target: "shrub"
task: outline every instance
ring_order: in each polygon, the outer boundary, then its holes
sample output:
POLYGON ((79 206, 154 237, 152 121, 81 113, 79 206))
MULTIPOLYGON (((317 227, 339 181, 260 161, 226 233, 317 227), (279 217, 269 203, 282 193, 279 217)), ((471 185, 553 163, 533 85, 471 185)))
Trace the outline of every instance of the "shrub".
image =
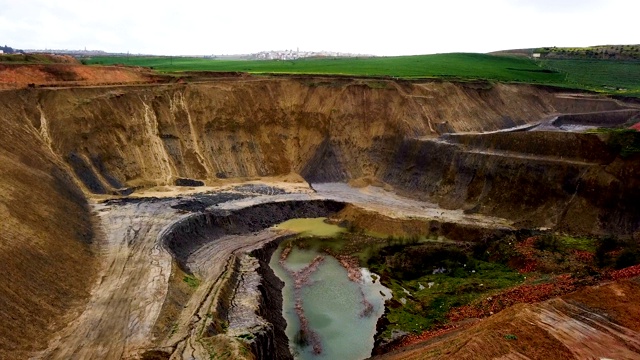
POLYGON ((538 237, 534 244, 535 248, 541 251, 546 251, 557 252, 560 250, 562 243, 557 237, 552 234, 545 234, 538 237))
POLYGON ((608 253, 618 248, 619 244, 618 240, 612 236, 607 236, 600 239, 597 244, 595 255, 596 262, 598 266, 602 267, 610 265, 612 259, 608 253))
POLYGON ((614 152, 619 153, 621 157, 625 158, 640 153, 640 132, 633 129, 628 129, 601 129, 600 131, 608 134, 607 144, 614 152))
POLYGON ((186 275, 183 277, 183 281, 190 287, 193 288, 197 288, 200 282, 195 276, 191 275, 186 275))
POLYGON ((624 249, 619 255, 616 260, 615 265, 615 269, 620 269, 635 265, 640 263, 640 255, 637 249, 624 249))

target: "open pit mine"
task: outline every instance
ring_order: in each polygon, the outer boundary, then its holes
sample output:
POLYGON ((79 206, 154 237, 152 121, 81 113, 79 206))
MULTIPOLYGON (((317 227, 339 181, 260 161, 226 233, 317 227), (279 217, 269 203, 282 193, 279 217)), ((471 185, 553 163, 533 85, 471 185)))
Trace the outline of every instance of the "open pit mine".
MULTIPOLYGON (((0 268, 0 359, 245 359, 340 358, 340 345, 322 330, 338 317, 318 308, 317 297, 344 297, 355 311, 363 326, 350 328, 365 345, 350 357, 479 359, 640 358, 640 287, 637 267, 605 270, 584 267, 584 278, 555 268, 536 278, 523 254, 503 262, 515 268, 508 287, 480 290, 490 279, 472 287, 479 297, 453 304, 443 320, 420 324, 434 310, 415 299, 438 287, 439 282, 394 283, 393 271, 420 257, 411 252, 435 242, 449 253, 483 244, 490 254, 504 255, 506 250, 494 251, 492 240, 513 238, 503 249, 519 249, 545 235, 595 238, 609 236, 637 243, 640 227, 640 158, 613 140, 615 133, 591 131, 640 121, 640 103, 534 85, 307 76, 249 76, 245 75, 172 82, 139 81, 131 84, 82 84, 6 87, 0 91, 0 268), (321 218, 337 235, 326 244, 351 239, 330 248, 312 234, 301 240, 299 231, 285 225, 288 220, 321 218), (414 327, 410 329, 392 312, 401 310, 411 305, 414 327), (355 248, 367 240, 372 245, 359 264, 355 248), (398 236, 416 236, 411 244, 393 245, 398 236), (342 286, 332 287, 323 272, 340 279, 342 286), (537 296, 519 296, 535 288, 537 296)), ((409 269, 445 279, 452 266, 415 260, 409 269)), ((478 265, 460 278, 485 271, 478 265)))

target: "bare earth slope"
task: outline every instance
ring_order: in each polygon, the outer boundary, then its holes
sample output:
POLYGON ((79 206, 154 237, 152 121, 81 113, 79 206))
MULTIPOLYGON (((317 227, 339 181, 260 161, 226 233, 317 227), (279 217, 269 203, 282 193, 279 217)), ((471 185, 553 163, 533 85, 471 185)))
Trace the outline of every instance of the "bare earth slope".
POLYGON ((68 311, 83 302, 89 294, 89 286, 94 280, 95 259, 90 250, 90 243, 95 237, 87 202, 83 193, 74 181, 72 173, 49 149, 36 129, 21 121, 10 120, 0 115, 2 119, 2 130, 0 134, 0 237, 0 261, 2 272, 0 280, 0 358, 24 358, 32 351, 47 345, 48 334, 59 330, 68 320, 64 315, 68 311))
MULTIPOLYGON (((253 78, 249 77, 194 84, 6 91, 0 102, 6 121, 28 122, 59 157, 69 165, 87 192, 98 194, 128 193, 135 188, 174 184, 178 178, 196 179, 209 183, 228 178, 284 175, 295 172, 311 182, 345 181, 366 177, 381 179, 412 197, 422 197, 447 208, 460 208, 493 216, 506 217, 528 227, 561 225, 574 232, 611 232, 610 224, 622 224, 622 232, 632 232, 640 223, 636 208, 638 167, 615 157, 597 135, 523 132, 437 139, 441 133, 485 132, 527 125, 536 125, 563 112, 614 111, 627 105, 605 98, 557 94, 548 89, 529 86, 477 83, 407 82, 336 78, 253 78), (617 195, 624 206, 613 206, 603 198, 617 195), (616 195, 610 191, 612 183, 624 189, 616 195), (591 145, 599 152, 589 154, 591 145)), ((638 110, 626 112, 631 118, 638 110)))
POLYGON ((640 286, 637 281, 626 280, 601 286, 587 288, 563 297, 553 299, 537 304, 518 304, 471 327, 427 343, 377 357, 376 359, 537 359, 637 359, 640 348, 640 308, 634 300, 640 293, 640 286))
POLYGON ((244 79, 185 85, 22 90, 4 92, 0 104, 6 121, 27 121, 39 132, 55 153, 69 164, 89 192, 96 193, 111 193, 123 187, 148 186, 171 184, 179 177, 209 180, 253 176, 280 175, 296 172, 313 181, 345 180, 367 176, 384 176, 403 139, 436 136, 442 133, 472 131, 491 131, 536 122, 554 113, 577 107, 584 109, 620 108, 614 101, 594 101, 557 97, 551 92, 529 86, 475 84, 383 82, 382 88, 377 80, 374 87, 369 80, 329 79, 281 79, 244 79))
POLYGON ((7 89, 42 86, 76 86, 143 83, 161 81, 162 77, 155 74, 147 69, 111 66, 93 67, 84 66, 77 63, 25 64, 0 63, 0 89, 7 89))

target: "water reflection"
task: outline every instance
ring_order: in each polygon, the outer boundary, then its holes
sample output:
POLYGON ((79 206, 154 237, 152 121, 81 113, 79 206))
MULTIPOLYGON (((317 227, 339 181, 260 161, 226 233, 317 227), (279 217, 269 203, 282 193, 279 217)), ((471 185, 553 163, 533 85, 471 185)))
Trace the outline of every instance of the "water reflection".
MULTIPOLYGON (((390 290, 381 285, 376 276, 344 259, 339 260, 321 251, 323 240, 317 239, 316 246, 308 246, 315 243, 305 239, 303 248, 297 245, 302 241, 293 239, 282 243, 272 257, 270 265, 274 271, 285 283, 283 291, 283 315, 288 324, 286 330, 294 356, 299 359, 362 359, 370 357, 373 347, 376 321, 384 313, 384 300, 391 297, 390 290)), ((337 229, 330 229, 333 225, 325 224, 320 220, 300 219, 315 229, 322 228, 324 237, 328 233, 338 234, 337 229)), ((306 231, 302 225, 298 231, 306 231)), ((301 226, 294 222, 293 226, 301 226)), ((287 226, 292 226, 290 221, 287 226)))

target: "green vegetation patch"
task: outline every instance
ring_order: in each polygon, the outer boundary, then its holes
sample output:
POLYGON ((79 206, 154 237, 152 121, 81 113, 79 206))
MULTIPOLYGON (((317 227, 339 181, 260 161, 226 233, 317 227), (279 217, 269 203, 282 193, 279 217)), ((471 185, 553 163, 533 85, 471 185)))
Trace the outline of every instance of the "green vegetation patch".
POLYGON ((573 250, 577 250, 591 252, 595 251, 597 244, 597 239, 585 237, 575 237, 564 235, 549 234, 551 233, 538 236, 534 244, 535 248, 541 251, 562 252, 573 250))
POLYGON ((595 252, 597 244, 597 239, 593 238, 585 237, 575 237, 564 235, 559 235, 559 240, 562 245, 565 249, 571 249, 590 252, 595 252))
POLYGON ((391 279, 390 283, 394 298, 390 302, 387 318, 390 324, 385 331, 385 335, 390 335, 393 329, 417 333, 447 322, 446 315, 451 308, 465 305, 482 298, 488 296, 497 290, 507 288, 521 283, 525 280, 522 275, 503 265, 481 261, 476 261, 475 269, 469 270, 464 268, 446 269, 447 273, 425 275, 412 280, 391 279))
MULTIPOLYGON (((461 81, 491 81, 541 84, 562 87, 581 89, 628 96, 640 97, 640 61, 626 58, 624 60, 595 57, 544 58, 539 60, 523 57, 462 53, 384 57, 343 58, 313 58, 293 60, 219 60, 208 58, 150 56, 108 56, 83 59, 84 64, 144 66, 168 73, 176 73, 188 71, 244 72, 255 74, 294 74, 386 77, 407 79, 426 78, 436 78, 461 81)), ((369 82, 364 85, 377 89, 384 89, 388 85, 382 82, 369 82)), ((309 86, 340 86, 340 82, 314 82, 309 86)), ((636 48, 621 46, 621 52, 635 55, 636 48)), ((567 54, 574 54, 569 48, 567 54)))
POLYGON ((462 250, 457 246, 432 243, 426 244, 399 246, 395 245, 383 248, 378 255, 370 259, 369 264, 371 270, 381 275, 383 283, 393 291, 393 299, 387 303, 388 311, 386 317, 389 322, 382 336, 389 337, 395 331, 419 333, 447 322, 446 314, 454 307, 462 306, 487 296, 498 290, 514 286, 523 282, 525 277, 501 263, 490 262, 477 259, 462 250))
POLYGON ((605 60, 597 59, 544 59, 539 62, 540 66, 546 69, 555 71, 561 75, 563 84, 567 86, 607 93, 612 93, 629 96, 640 96, 640 61, 605 60))
MULTIPOLYGON (((95 57, 85 60, 89 64, 99 64, 108 65, 119 64, 150 67, 165 72, 200 71, 245 72, 259 74, 268 73, 342 75, 411 78, 439 78, 473 80, 491 80, 509 82, 542 83, 562 83, 564 75, 549 71, 543 71, 534 61, 524 58, 501 57, 482 54, 460 53, 389 57, 353 58, 319 58, 284 61, 278 60, 239 60, 233 61, 198 58, 154 57, 95 57)), ((382 88, 387 85, 380 83, 371 83, 367 86, 375 88, 382 88)))
POLYGON ((189 287, 194 288, 194 289, 198 287, 201 281, 194 276, 192 275, 185 275, 183 278, 183 280, 189 287))
POLYGON ((606 142, 609 147, 624 158, 640 153, 640 132, 634 129, 622 128, 600 128, 591 131, 593 132, 607 135, 606 142))
POLYGON ((615 59, 640 60, 640 45, 603 45, 601 46, 579 47, 548 47, 535 49, 531 52, 539 53, 546 58, 575 59, 615 59))
MULTIPOLYGON (((443 54, 387 57, 337 58, 312 58, 292 60, 219 60, 208 58, 177 57, 111 56, 82 59, 84 64, 121 65, 149 67, 162 72, 175 73, 190 71, 243 72, 255 74, 290 74, 335 75, 385 77, 409 79, 426 78, 436 78, 460 81, 490 81, 541 84, 561 87, 581 89, 628 96, 640 97, 640 61, 634 58, 614 59, 599 57, 544 58, 537 60, 526 57, 502 56, 468 53, 443 54)), ((635 54, 639 47, 620 46, 619 51, 625 54, 635 54)), ((388 85, 383 82, 367 82, 366 86, 376 89, 384 89, 388 85)), ((315 82, 309 86, 340 86, 341 82, 315 82)), ((567 54, 573 54, 572 49, 567 49, 567 54)), ((546 52, 558 50, 547 49, 546 52)))

